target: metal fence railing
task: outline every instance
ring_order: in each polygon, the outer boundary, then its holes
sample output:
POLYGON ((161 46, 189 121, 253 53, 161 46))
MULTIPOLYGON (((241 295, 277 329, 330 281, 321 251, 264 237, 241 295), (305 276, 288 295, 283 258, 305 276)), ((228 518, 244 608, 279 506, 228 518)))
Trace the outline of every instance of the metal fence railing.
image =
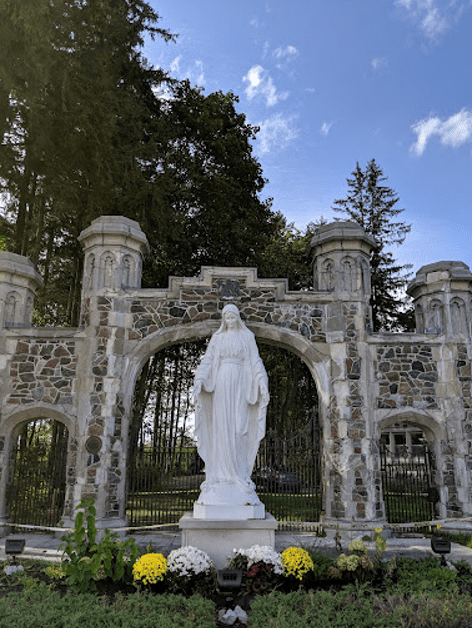
POLYGON ((9 519, 16 523, 43 526, 54 526, 58 524, 63 513, 66 485, 66 473, 67 439, 54 448, 50 442, 38 441, 23 447, 19 441, 12 454, 12 472, 8 488, 7 500, 9 509, 9 519))
POLYGON ((404 446, 400 451, 383 446, 381 450, 381 468, 383 495, 386 511, 386 518, 389 523, 405 523, 415 521, 428 521, 435 518, 435 505, 439 498, 437 489, 435 485, 430 453, 427 447, 423 445, 420 451, 417 445, 414 452, 404 446))
MULTIPOLYGON (((256 485, 256 491, 268 512, 274 516, 279 523, 279 528, 288 530, 309 529, 319 521, 322 504, 322 495, 319 457, 314 454, 312 431, 289 439, 267 438, 261 443, 252 477, 256 485)), ((200 486, 205 478, 203 464, 195 447, 188 447, 172 452, 143 447, 132 456, 128 469, 128 486, 127 511, 130 526, 163 525, 177 527, 179 520, 186 511, 191 511, 200 491, 200 486)))

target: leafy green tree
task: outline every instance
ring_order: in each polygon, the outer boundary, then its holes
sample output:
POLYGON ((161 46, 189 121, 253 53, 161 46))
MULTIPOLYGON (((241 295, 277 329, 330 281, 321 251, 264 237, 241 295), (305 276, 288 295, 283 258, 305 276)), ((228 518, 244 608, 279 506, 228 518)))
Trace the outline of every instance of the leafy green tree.
POLYGON ((403 329, 408 330, 414 328, 412 310, 402 294, 410 273, 411 264, 399 264, 395 259, 389 247, 402 244, 412 226, 396 220, 397 216, 405 210, 397 206, 399 198, 394 190, 382 184, 387 180, 375 159, 371 159, 364 170, 357 164, 351 178, 347 178, 348 190, 347 198, 334 201, 333 210, 344 214, 347 218, 356 222, 369 234, 373 236, 377 244, 371 255, 372 291, 371 302, 374 330, 394 330, 403 329))
POLYGON ((309 290, 313 288, 313 272, 311 260, 311 241, 317 229, 327 221, 322 216, 314 222, 309 222, 305 229, 297 229, 293 223, 288 223, 283 215, 276 214, 276 231, 265 248, 258 267, 260 276, 288 278, 290 290, 309 290))
POLYGON ((148 168, 149 175, 155 183, 151 202, 165 211, 149 211, 142 226, 151 240, 153 266, 148 268, 147 283, 166 286, 168 275, 193 275, 206 265, 258 265, 262 252, 277 229, 275 215, 271 209, 271 200, 260 200, 260 194, 265 183, 260 164, 252 154, 252 142, 258 129, 246 123, 245 116, 235 110, 238 99, 233 93, 216 92, 207 95, 185 81, 173 85, 155 140, 161 142, 163 150, 157 151, 153 169, 148 168))
POLYGON ((265 183, 260 165, 252 154, 252 143, 257 129, 247 124, 244 115, 236 112, 237 97, 230 93, 203 94, 201 90, 169 78, 160 70, 150 68, 139 52, 145 35, 157 35, 167 41, 173 36, 155 26, 158 17, 147 3, 141 0, 92 0, 88 2, 36 0, 0 0, 0 53, 6 61, 0 70, 0 127, 3 132, 4 149, 0 158, 0 191, 4 192, 2 228, 15 252, 28 255, 37 264, 46 284, 37 301, 41 321, 57 324, 77 324, 83 256, 76 237, 97 215, 121 214, 138 220, 148 237, 153 251, 144 273, 144 285, 166 285, 169 274, 196 274, 202 265, 258 265, 265 246, 277 230, 270 199, 262 201, 259 196, 265 183))
POLYGON ((173 36, 155 26, 158 16, 149 5, 141 0, 92 0, 85 2, 70 0, 28 0, 18 3, 8 0, 0 0, 0 51, 3 61, 0 71, 0 128, 3 133, 3 149, 0 159, 0 180, 5 200, 3 222, 14 252, 27 255, 36 262, 47 279, 42 301, 54 303, 52 311, 46 314, 53 323, 76 322, 79 300, 82 258, 77 236, 97 215, 120 213, 136 217, 136 212, 143 213, 147 195, 147 182, 142 166, 149 158, 150 144, 146 139, 152 134, 161 104, 154 96, 154 91, 166 78, 162 71, 150 68, 142 57, 140 50, 145 35, 160 36, 167 40, 173 36))

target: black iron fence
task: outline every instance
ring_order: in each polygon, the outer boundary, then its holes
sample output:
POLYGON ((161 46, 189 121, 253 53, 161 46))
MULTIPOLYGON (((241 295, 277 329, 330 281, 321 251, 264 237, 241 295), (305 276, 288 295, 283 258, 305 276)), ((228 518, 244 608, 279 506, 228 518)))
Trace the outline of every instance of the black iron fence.
POLYGON ((66 477, 67 437, 59 446, 53 446, 47 441, 37 441, 26 445, 19 440, 11 455, 12 469, 7 497, 9 508, 9 520, 15 523, 43 526, 57 526, 63 513, 65 495, 66 477))
POLYGON ((291 438, 274 437, 269 433, 262 442, 257 455, 253 479, 256 485, 256 490, 267 511, 275 517, 279 523, 279 529, 288 530, 308 530, 313 528, 313 523, 319 522, 322 508, 322 492, 321 471, 318 441, 314 435, 310 425, 304 432, 291 438))
POLYGON ((426 445, 416 446, 414 451, 405 446, 395 448, 392 450, 385 446, 381 447, 381 468, 383 495, 386 511, 386 518, 389 523, 401 523, 429 521, 436 517, 436 504, 439 499, 439 495, 434 480, 434 472, 431 455, 426 445))
MULTIPOLYGON (((289 530, 313 528, 312 523, 320 520, 322 497, 319 458, 314 453, 312 431, 308 431, 291 439, 271 438, 269 434, 261 444, 257 457, 253 477, 257 492, 267 511, 277 519, 280 528, 289 530)), ((174 452, 143 447, 133 456, 128 469, 128 487, 127 510, 130 526, 163 525, 176 528, 179 520, 184 513, 193 509, 193 505, 200 493, 200 486, 205 478, 203 464, 195 447, 187 447, 174 452)))
POLYGON ((199 487, 204 480, 203 465, 195 447, 186 447, 178 450, 154 449, 147 447, 142 447, 135 453, 128 468, 128 487, 127 510, 130 526, 162 525, 177 526, 179 520, 185 512, 191 510, 199 494, 199 487))

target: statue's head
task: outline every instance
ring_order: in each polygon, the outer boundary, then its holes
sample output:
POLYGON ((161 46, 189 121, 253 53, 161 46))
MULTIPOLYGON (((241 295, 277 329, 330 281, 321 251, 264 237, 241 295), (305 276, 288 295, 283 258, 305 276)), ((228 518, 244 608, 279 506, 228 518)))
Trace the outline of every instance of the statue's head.
POLYGON ((244 325, 241 319, 239 309, 233 304, 228 304, 223 308, 222 315, 222 323, 219 331, 226 331, 230 329, 244 329, 244 325))

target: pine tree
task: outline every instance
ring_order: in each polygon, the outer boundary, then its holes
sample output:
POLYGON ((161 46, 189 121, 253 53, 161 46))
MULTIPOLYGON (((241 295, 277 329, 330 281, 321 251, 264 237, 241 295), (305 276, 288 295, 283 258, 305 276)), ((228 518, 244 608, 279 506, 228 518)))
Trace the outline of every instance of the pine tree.
POLYGON ((334 201, 333 210, 345 214, 351 220, 355 221, 377 241, 377 248, 371 253, 372 292, 371 299, 372 315, 374 330, 408 330, 414 327, 411 309, 401 294, 410 275, 411 264, 399 264, 388 247, 402 245, 412 226, 394 219, 405 210, 398 207, 399 198, 394 190, 382 184, 388 179, 373 158, 363 171, 357 162, 356 169, 352 172, 353 178, 347 178, 348 191, 347 198, 334 201))

